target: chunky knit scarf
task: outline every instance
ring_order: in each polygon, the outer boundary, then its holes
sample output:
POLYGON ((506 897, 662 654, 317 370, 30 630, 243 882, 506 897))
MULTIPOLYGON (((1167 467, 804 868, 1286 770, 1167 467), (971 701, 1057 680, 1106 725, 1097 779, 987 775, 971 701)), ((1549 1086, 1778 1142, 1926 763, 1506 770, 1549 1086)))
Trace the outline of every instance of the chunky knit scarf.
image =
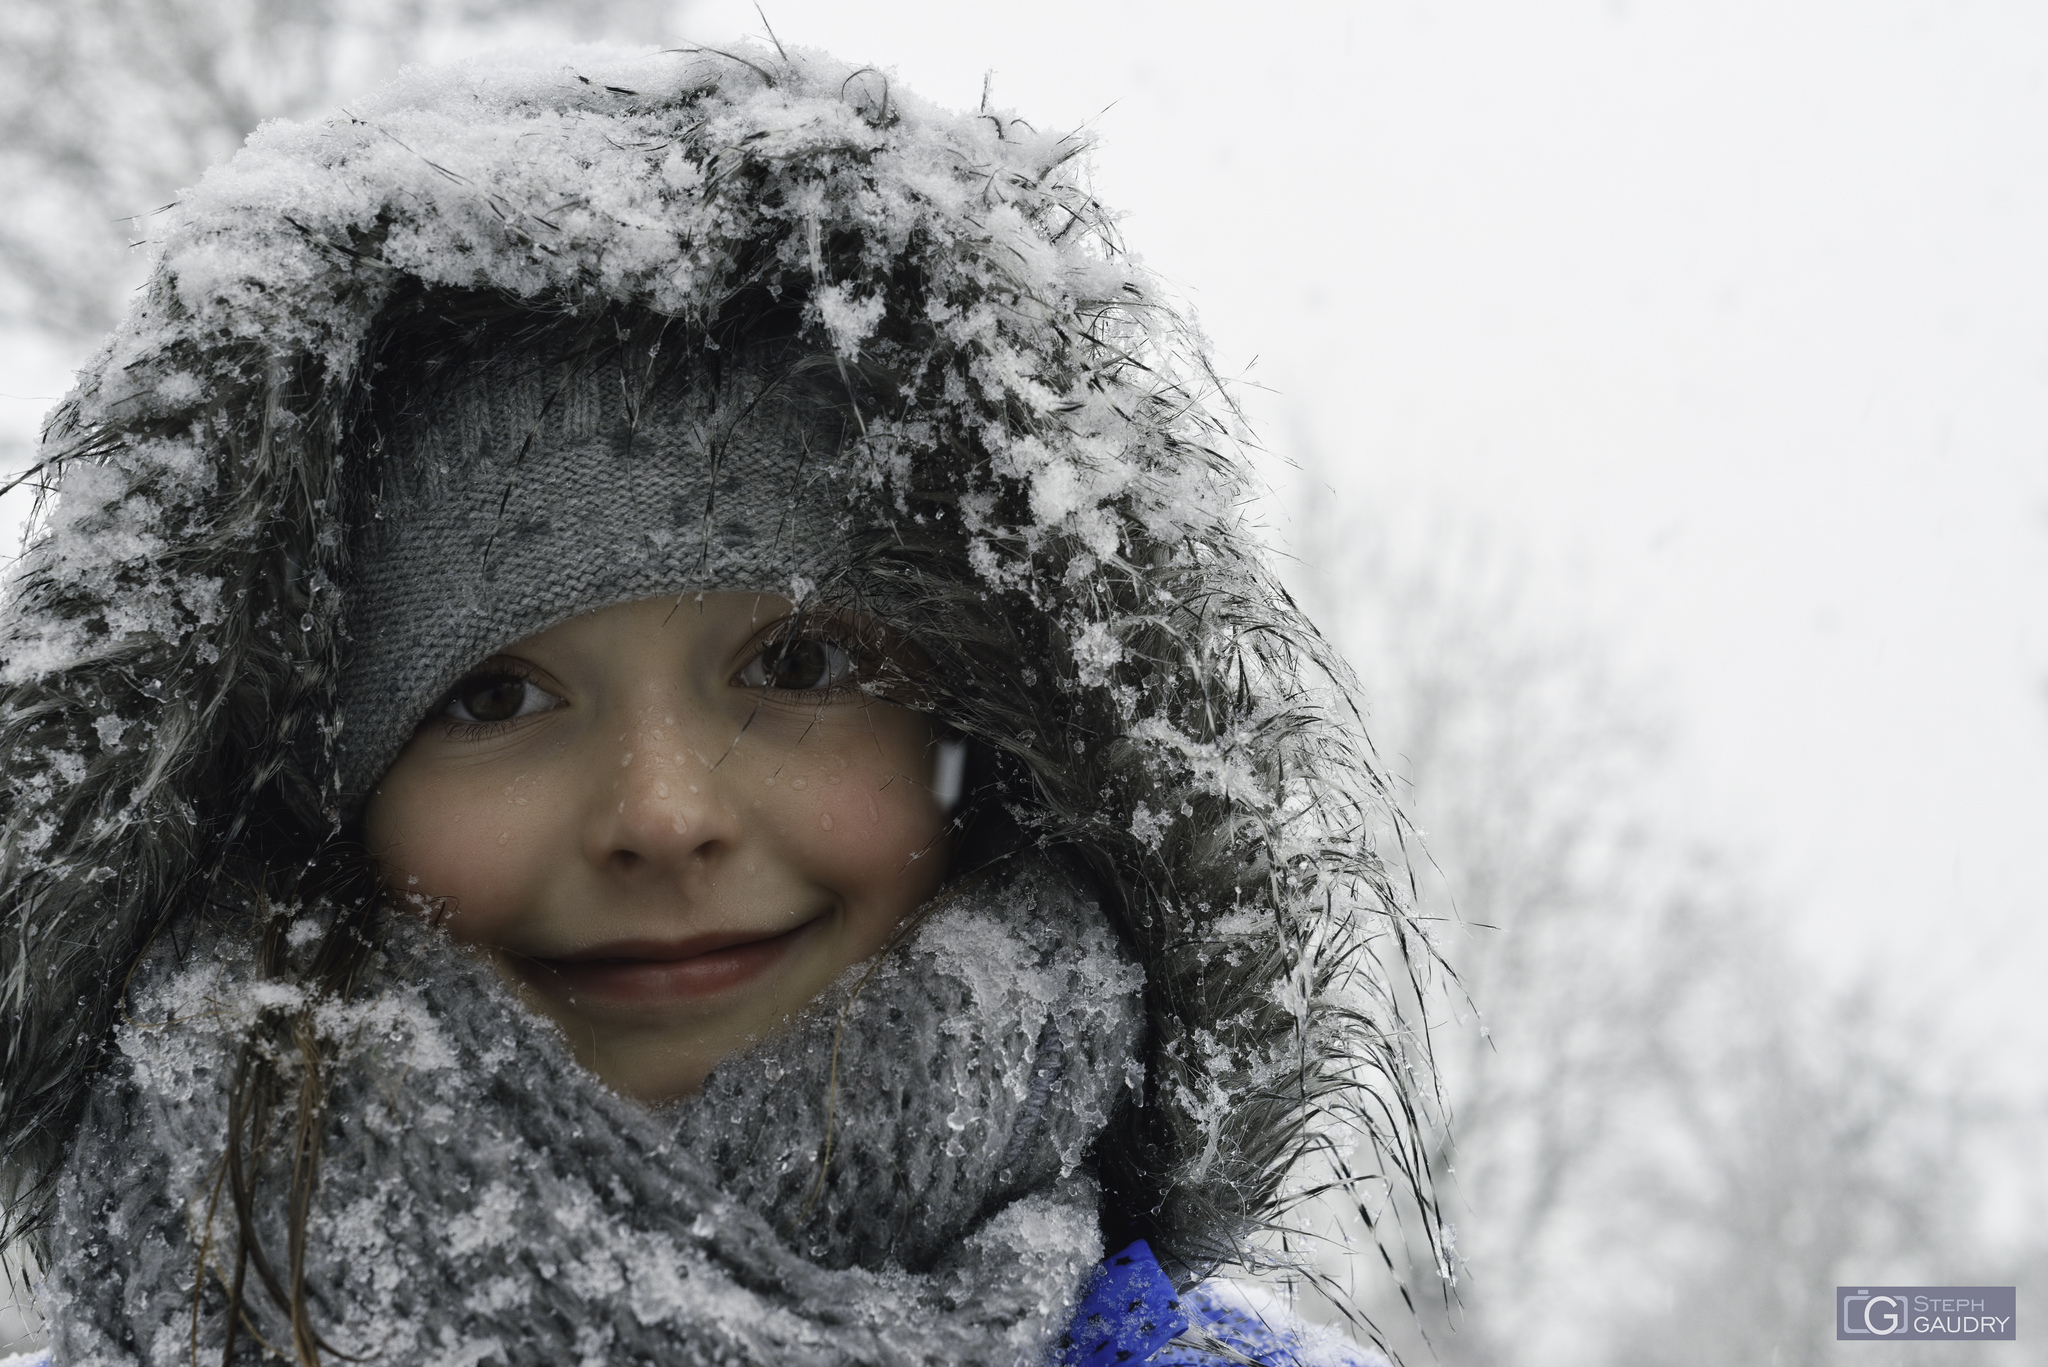
MULTIPOLYGON (((315 1331, 338 1354, 406 1364, 607 1363, 1042 1365, 1102 1251, 1088 1150, 1137 1072, 1140 978, 1096 905, 1047 867, 1028 863, 944 894, 896 949, 852 970, 783 1032, 721 1066, 690 1101, 655 1112, 617 1097, 575 1062, 555 1028, 516 1002, 484 962, 420 924, 395 924, 370 978, 347 1001, 315 1000, 253 972, 253 956, 222 938, 160 953, 137 979, 117 1061, 101 1081, 66 1166, 47 1293, 55 1360, 68 1367, 219 1360, 236 1227, 222 1179, 229 1075, 257 1011, 299 1011, 330 1048, 323 1152, 303 1257, 315 1331)), ((283 1200, 289 1133, 280 1125, 257 1199, 256 1234, 281 1276, 291 1262, 283 1200)), ((249 1333, 288 1346, 290 1324, 251 1274, 249 1333)))

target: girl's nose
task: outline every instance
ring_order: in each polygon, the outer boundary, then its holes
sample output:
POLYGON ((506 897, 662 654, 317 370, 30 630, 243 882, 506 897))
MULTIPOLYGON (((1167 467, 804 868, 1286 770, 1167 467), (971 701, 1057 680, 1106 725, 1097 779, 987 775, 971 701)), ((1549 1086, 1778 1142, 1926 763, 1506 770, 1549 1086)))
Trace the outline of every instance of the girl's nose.
POLYGON ((728 802, 714 765, 718 755, 706 755, 694 737, 672 717, 656 714, 600 748, 598 762, 608 773, 594 786, 586 853, 594 863, 613 873, 687 878, 713 872, 715 864, 739 844, 740 824, 734 806, 728 802))

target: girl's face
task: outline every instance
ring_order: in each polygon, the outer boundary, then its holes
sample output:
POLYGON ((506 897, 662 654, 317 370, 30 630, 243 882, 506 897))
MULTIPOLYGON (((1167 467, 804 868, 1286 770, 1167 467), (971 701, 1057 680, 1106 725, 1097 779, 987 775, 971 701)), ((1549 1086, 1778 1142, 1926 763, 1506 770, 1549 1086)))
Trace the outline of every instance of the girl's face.
POLYGON ((366 841, 390 888, 420 905, 438 905, 456 939, 486 948, 501 974, 564 1029, 581 1062, 621 1093, 653 1103, 692 1093, 715 1064, 808 1002, 845 968, 876 953, 907 914, 934 892, 946 869, 945 817, 931 790, 935 728, 922 714, 861 690, 886 661, 844 620, 795 626, 787 600, 750 593, 722 592, 628 603, 565 621, 483 662, 438 705, 388 771, 366 808, 366 841))

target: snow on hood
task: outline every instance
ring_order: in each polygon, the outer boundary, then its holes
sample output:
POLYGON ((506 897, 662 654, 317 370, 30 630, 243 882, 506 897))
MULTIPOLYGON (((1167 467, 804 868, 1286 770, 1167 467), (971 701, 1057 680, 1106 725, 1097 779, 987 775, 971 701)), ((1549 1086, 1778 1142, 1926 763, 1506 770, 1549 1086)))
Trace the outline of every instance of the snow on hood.
POLYGON ((1103 883, 1151 983, 1147 1099, 1102 1159, 1116 1215, 1181 1267, 1247 1254, 1245 1239, 1277 1214, 1300 1155, 1367 1140, 1428 1205, 1415 1118, 1427 1090, 1416 1035, 1389 985, 1428 957, 1372 848, 1394 818, 1359 734, 1348 675, 1273 579, 1243 512, 1256 492, 1201 342, 1130 255, 1084 182, 1085 136, 1037 129, 1007 111, 948 112, 916 98, 885 70, 754 46, 641 54, 589 49, 415 71, 322 123, 269 122, 182 198, 149 287, 50 421, 42 457, 57 490, 0 608, 0 1005, 10 1042, 0 1063, 0 1159, 31 1182, 47 1171, 119 1006, 122 964, 277 830, 332 831, 335 680, 345 646, 350 525, 369 477, 348 444, 377 330, 397 300, 433 290, 482 292, 563 317, 624 305, 671 317, 698 338, 741 288, 791 292, 819 351, 892 375, 905 401, 868 415, 858 469, 906 526, 954 538, 948 562, 1044 653, 1003 665, 1023 693, 981 721, 1035 785, 1017 795, 1026 828, 1103 883), (936 482, 949 491, 932 512, 907 500, 936 482))

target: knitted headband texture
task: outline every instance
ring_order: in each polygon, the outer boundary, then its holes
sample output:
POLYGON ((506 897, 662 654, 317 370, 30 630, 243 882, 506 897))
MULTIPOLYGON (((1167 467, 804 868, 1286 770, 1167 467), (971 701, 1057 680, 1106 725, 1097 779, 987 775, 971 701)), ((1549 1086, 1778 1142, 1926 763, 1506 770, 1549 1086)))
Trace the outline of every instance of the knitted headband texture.
POLYGON ((346 612, 350 654, 342 679, 339 748, 344 801, 359 806, 437 698, 488 655, 570 617, 636 599, 695 591, 750 590, 796 597, 829 571, 856 519, 832 490, 825 466, 836 437, 815 412, 758 375, 743 376, 713 393, 672 384, 638 395, 616 366, 589 366, 516 355, 472 368, 415 408, 390 460, 390 474, 358 539, 346 612))

